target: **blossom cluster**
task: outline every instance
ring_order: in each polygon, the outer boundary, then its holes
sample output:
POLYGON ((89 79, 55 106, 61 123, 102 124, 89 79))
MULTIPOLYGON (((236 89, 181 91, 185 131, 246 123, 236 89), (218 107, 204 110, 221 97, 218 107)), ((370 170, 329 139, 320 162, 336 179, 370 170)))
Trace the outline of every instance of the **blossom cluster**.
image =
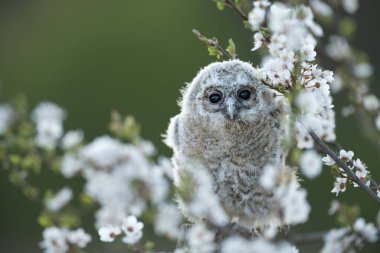
POLYGON ((321 253, 336 253, 345 252, 349 249, 353 250, 356 249, 360 249, 367 243, 375 243, 378 239, 378 230, 373 223, 366 223, 363 218, 358 218, 354 223, 352 228, 345 227, 337 229, 331 229, 324 237, 324 246, 321 251, 321 253))
POLYGON ((121 234, 121 230, 122 231, 126 234, 125 235, 122 239, 123 242, 127 244, 134 244, 138 242, 141 238, 143 235, 142 228, 143 230, 144 225, 142 222, 138 221, 136 217, 134 216, 127 216, 129 217, 125 218, 120 226, 109 226, 100 228, 98 232, 100 236, 100 240, 106 242, 110 242, 114 241, 115 237, 121 234))
POLYGON ((81 228, 75 230, 71 230, 54 227, 48 227, 43 232, 43 240, 40 244, 40 247, 47 253, 65 253, 69 251, 70 245, 76 246, 80 248, 84 248, 91 240, 91 236, 88 234, 81 228))
MULTIPOLYGON (((354 151, 347 151, 343 149, 339 153, 339 158, 346 163, 349 167, 362 182, 368 186, 371 184, 370 177, 370 173, 366 165, 358 158, 354 159, 354 151)), ((325 165, 330 166, 336 169, 337 175, 334 185, 334 187, 331 192, 338 194, 346 190, 346 183, 348 183, 348 177, 346 173, 343 169, 336 165, 335 161, 331 157, 327 155, 328 156, 321 158, 325 165)), ((352 182, 354 187, 359 187, 358 183, 352 182)), ((377 188, 377 195, 380 196, 380 190, 377 188)))

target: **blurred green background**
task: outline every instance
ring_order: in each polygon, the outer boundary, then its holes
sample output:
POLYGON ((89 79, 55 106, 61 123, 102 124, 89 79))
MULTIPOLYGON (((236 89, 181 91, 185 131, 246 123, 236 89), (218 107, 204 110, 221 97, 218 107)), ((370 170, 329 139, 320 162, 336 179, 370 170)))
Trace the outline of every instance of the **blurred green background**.
MULTIPOLYGON (((65 122, 66 129, 83 128, 87 140, 106 132, 111 110, 116 109, 125 114, 133 114, 141 124, 143 137, 154 142, 162 155, 171 156, 171 151, 162 144, 160 135, 165 132, 169 118, 179 112, 176 102, 181 87, 192 79, 200 68, 214 60, 207 55, 206 47, 193 36, 191 29, 196 28, 208 36, 216 36, 224 46, 230 36, 234 39, 241 59, 250 61, 256 65, 258 61, 250 50, 252 46, 251 34, 243 28, 240 17, 231 11, 219 12, 211 0, 166 0, 162 1, 122 0, 105 1, 99 0, 34 1, 2 0, 0 6, 0 99, 9 99, 20 93, 26 94, 32 106, 43 100, 53 101, 67 110, 69 116, 65 122)), ((38 243, 41 239, 41 230, 36 222, 39 209, 27 201, 17 189, 8 183, 6 173, 0 173, 0 252, 39 252, 38 243)), ((361 6, 357 15, 357 38, 354 45, 368 52, 375 67, 375 75, 372 86, 376 94, 380 96, 380 44, 380 38, 378 33, 380 1, 361 1, 361 6)), ((309 200, 313 207, 309 223, 295 228, 297 232, 324 230, 334 224, 334 219, 326 215, 330 200, 335 197, 330 193, 333 181, 329 171, 325 170, 322 176, 312 181, 303 182, 309 192, 309 200)), ((380 157, 374 146, 365 138, 360 127, 353 118, 343 119, 338 116, 338 140, 348 149, 353 149, 356 155, 366 162, 375 178, 380 179, 379 163, 380 157)), ((361 190, 348 189, 346 193, 340 195, 338 199, 350 203, 359 203, 365 220, 373 220, 379 207, 361 190)), ((60 188, 62 181, 48 178, 42 178, 60 188)), ((344 99, 336 97, 337 110, 346 103, 344 99)), ((363 252, 379 252, 378 244, 368 248, 363 252)), ((303 248, 303 252, 311 252, 318 244, 303 248)))

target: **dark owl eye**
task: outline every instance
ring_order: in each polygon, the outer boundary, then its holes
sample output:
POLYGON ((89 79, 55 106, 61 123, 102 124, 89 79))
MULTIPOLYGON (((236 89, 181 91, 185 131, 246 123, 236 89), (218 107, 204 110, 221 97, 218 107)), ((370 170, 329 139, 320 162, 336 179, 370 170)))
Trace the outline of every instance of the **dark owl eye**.
POLYGON ((249 99, 251 95, 251 92, 248 90, 243 90, 238 93, 238 97, 245 100, 249 99))
POLYGON ((209 99, 211 103, 215 103, 219 102, 222 98, 221 94, 217 93, 214 93, 210 95, 209 98, 209 99))

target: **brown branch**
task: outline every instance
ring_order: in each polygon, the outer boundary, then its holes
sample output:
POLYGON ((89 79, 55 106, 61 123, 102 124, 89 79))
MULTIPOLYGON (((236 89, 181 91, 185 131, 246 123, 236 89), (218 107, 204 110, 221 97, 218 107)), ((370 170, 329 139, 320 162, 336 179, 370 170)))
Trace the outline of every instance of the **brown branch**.
POLYGON ((226 6, 231 8, 239 14, 244 20, 248 20, 248 16, 238 5, 237 6, 235 2, 230 0, 226 0, 225 3, 226 6))
POLYGON ((331 157, 339 167, 343 169, 349 178, 350 179, 360 186, 368 195, 376 201, 376 203, 380 204, 380 199, 374 191, 373 191, 357 177, 355 173, 346 165, 346 163, 341 160, 316 134, 313 130, 310 129, 309 132, 315 143, 320 147, 323 152, 331 157))

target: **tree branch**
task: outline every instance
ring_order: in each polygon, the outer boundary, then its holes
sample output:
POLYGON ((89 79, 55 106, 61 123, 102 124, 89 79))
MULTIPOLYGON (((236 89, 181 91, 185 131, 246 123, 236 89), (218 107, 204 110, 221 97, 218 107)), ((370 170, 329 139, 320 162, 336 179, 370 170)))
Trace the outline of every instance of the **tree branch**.
POLYGON ((199 40, 205 43, 208 47, 212 47, 217 49, 222 57, 228 60, 231 59, 235 58, 234 57, 222 47, 220 46, 218 41, 216 38, 212 38, 210 39, 201 34, 198 30, 194 29, 191 31, 196 35, 199 40))
POLYGON ((350 179, 360 186, 368 195, 376 201, 376 203, 380 204, 380 199, 374 191, 373 191, 357 177, 355 173, 346 165, 346 163, 341 160, 316 134, 313 130, 310 129, 309 132, 315 143, 321 148, 323 152, 331 157, 339 167, 343 169, 349 178, 350 179))
POLYGON ((239 14, 244 20, 248 20, 248 15, 241 10, 239 6, 236 5, 236 3, 230 0, 226 0, 225 3, 225 5, 231 8, 239 14))

